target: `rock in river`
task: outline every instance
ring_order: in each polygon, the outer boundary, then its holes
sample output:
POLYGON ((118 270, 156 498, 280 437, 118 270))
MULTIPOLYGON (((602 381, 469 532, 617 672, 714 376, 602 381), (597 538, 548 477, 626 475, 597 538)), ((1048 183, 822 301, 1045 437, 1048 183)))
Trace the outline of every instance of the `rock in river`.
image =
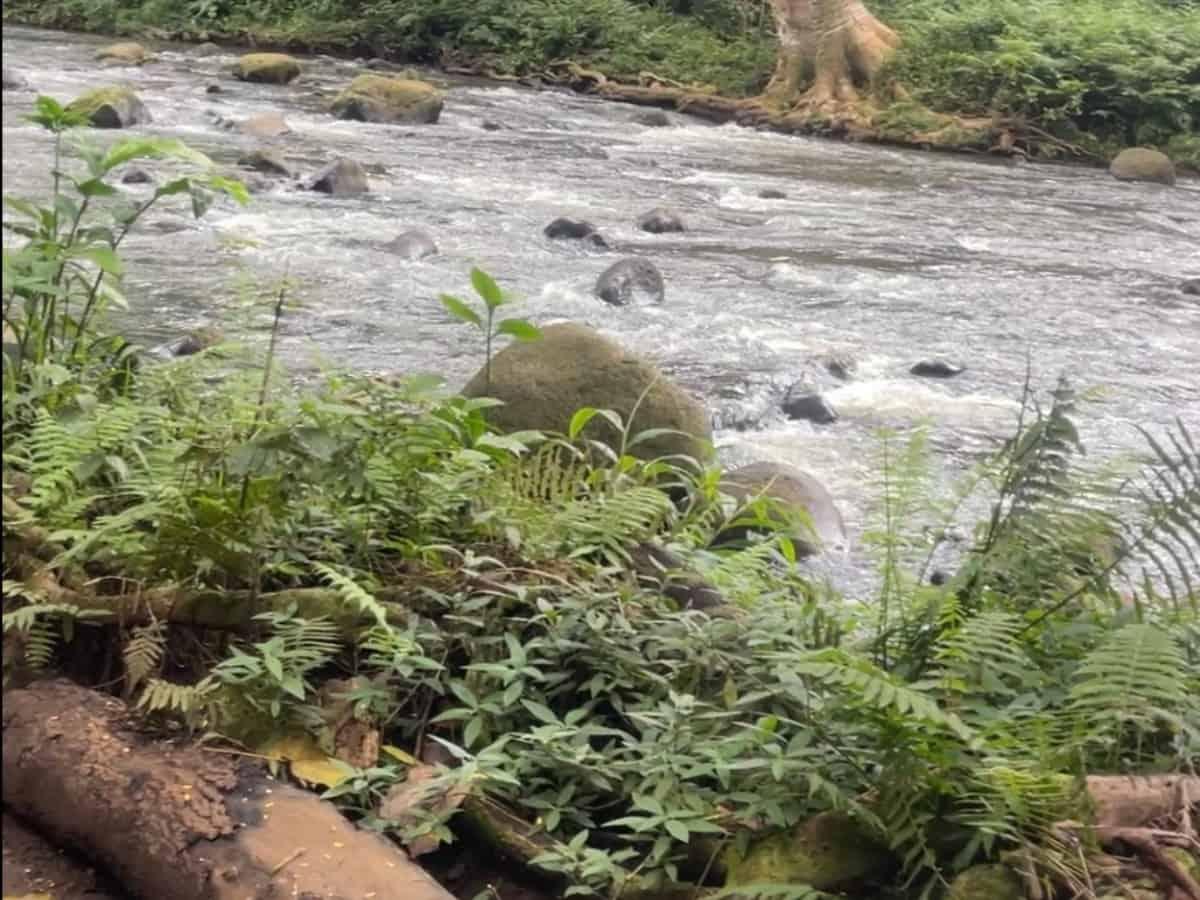
POLYGON ((595 294, 612 305, 626 305, 635 300, 661 304, 664 298, 665 288, 662 275, 654 264, 644 259, 632 257, 620 260, 609 267, 598 277, 595 287, 595 294))

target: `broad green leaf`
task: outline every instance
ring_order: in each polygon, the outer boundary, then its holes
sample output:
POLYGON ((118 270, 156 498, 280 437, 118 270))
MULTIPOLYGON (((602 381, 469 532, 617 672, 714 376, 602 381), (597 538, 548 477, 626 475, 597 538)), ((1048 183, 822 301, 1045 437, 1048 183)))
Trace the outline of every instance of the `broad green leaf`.
POLYGON ((111 147, 100 163, 101 170, 106 173, 119 166, 137 159, 151 159, 172 158, 207 167, 213 166, 212 160, 204 154, 188 146, 183 142, 174 138, 152 137, 136 137, 122 140, 111 147))
POLYGON ((582 407, 574 413, 570 421, 567 432, 569 439, 575 440, 590 421, 599 411, 592 407, 582 407))
POLYGON ((539 340, 543 337, 541 330, 527 321, 519 319, 506 319, 501 321, 497 327, 497 333, 509 335, 523 342, 531 342, 539 340))
POLYGON ((542 704, 529 700, 522 700, 521 703, 527 710, 539 720, 548 724, 559 724, 559 719, 549 708, 542 704))
POLYGON ((117 193, 116 189, 99 178, 92 178, 85 181, 76 183, 76 188, 83 196, 96 197, 112 196, 117 193))
POLYGON ((476 292, 484 302, 489 309, 494 309, 502 305, 505 301, 504 295, 491 276, 476 267, 471 270, 470 276, 472 284, 476 292))
POLYGON ((92 261, 103 271, 109 274, 118 276, 122 273, 123 269, 120 259, 116 252, 108 247, 93 247, 83 251, 77 255, 92 261))
POLYGON ((678 820, 667 819, 664 824, 666 831, 677 840, 683 843, 689 842, 689 831, 688 827, 678 820))
POLYGON ((455 297, 448 295, 441 295, 439 299, 444 307, 454 316, 460 320, 466 322, 473 324, 481 329, 484 327, 480 316, 466 305, 463 301, 455 297))

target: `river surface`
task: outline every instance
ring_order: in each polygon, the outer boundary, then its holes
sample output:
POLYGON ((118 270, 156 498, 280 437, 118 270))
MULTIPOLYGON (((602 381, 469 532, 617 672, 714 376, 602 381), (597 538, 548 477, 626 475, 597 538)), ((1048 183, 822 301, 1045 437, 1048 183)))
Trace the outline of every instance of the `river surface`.
MULTIPOLYGON (((167 47, 146 67, 104 69, 91 58, 101 39, 5 26, 2 55, 39 91, 65 101, 89 87, 121 81, 133 83, 155 119, 139 131, 176 136, 225 164, 264 142, 221 128, 216 121, 280 111, 293 131, 270 142, 302 176, 339 154, 361 161, 371 174, 369 195, 333 199, 280 181, 242 208, 223 200, 198 223, 178 209, 157 211, 125 247, 130 331, 146 340, 173 337, 194 326, 237 320, 265 329, 266 307, 248 321, 240 310, 249 284, 268 288, 285 269, 300 283, 283 331, 283 350, 293 365, 332 364, 374 371, 433 371, 458 386, 479 367, 481 347, 441 310, 438 293, 469 294, 468 271, 477 264, 523 299, 515 312, 543 325, 560 319, 588 323, 651 358, 708 403, 719 423, 717 446, 730 464, 765 459, 797 464, 823 478, 847 516, 852 546, 830 563, 835 579, 856 589, 868 584, 860 536, 869 519, 879 429, 929 425, 942 487, 1012 430, 1028 362, 1036 386, 1048 390, 1061 373, 1103 394, 1085 416, 1083 438, 1097 460, 1133 460, 1145 450, 1134 424, 1161 429, 1178 417, 1200 434, 1200 299, 1180 293, 1183 278, 1200 276, 1200 182, 1185 179, 1175 188, 1117 183, 1101 170, 1024 165, 785 136, 677 117, 674 128, 634 125, 637 108, 579 96, 432 74, 449 88, 439 124, 395 127, 336 121, 322 107, 362 67, 325 57, 307 60, 303 78, 287 87, 242 84, 228 75, 236 50, 208 57, 187 46, 167 47), (652 259, 667 280, 664 305, 612 308, 591 295, 596 275, 622 254, 652 259), (831 426, 788 421, 777 410, 784 389, 802 379, 823 390, 841 418, 831 426), (542 237, 544 224, 563 215, 591 220, 614 246, 607 254, 542 237), (424 228, 438 241, 440 255, 411 263, 381 250, 381 244, 408 228, 424 228), (689 228, 685 234, 651 235, 636 230, 636 216, 658 205, 677 210, 689 228), (912 363, 933 356, 963 363, 968 371, 947 381, 909 375, 912 363), (840 383, 821 364, 831 355, 856 361, 853 379, 840 383), (783 191, 787 199, 759 199, 768 187, 783 191)), ((48 136, 23 120, 35 94, 3 93, 4 192, 35 196, 48 188, 48 136)))

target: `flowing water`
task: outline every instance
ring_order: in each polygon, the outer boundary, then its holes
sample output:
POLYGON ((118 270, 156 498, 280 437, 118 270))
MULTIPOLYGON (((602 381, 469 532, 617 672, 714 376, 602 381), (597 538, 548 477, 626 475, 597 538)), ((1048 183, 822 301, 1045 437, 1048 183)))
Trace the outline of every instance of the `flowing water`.
MULTIPOLYGON (((1124 459, 1144 452, 1135 424, 1161 428, 1177 417, 1200 432, 1200 301, 1179 291, 1183 278, 1200 276, 1200 182, 1184 180, 1175 188, 1117 183, 1100 170, 1006 163, 790 137, 678 118, 675 128, 634 125, 635 107, 481 81, 450 79, 445 111, 435 126, 386 126, 335 121, 322 105, 361 69, 348 61, 309 59, 303 78, 287 88, 242 84, 227 75, 236 54, 204 56, 188 46, 169 48, 147 67, 103 70, 92 58, 97 38, 5 27, 4 64, 23 73, 36 90, 65 100, 98 83, 133 83, 155 119, 141 131, 178 137, 226 164, 262 142, 218 126, 217 120, 281 111, 293 131, 271 142, 302 175, 339 154, 360 161, 371 174, 370 194, 334 199, 280 181, 243 209, 222 201, 200 222, 164 209, 126 247, 130 330, 143 339, 165 338, 230 316, 246 280, 268 285, 286 269, 302 286, 284 329, 283 349, 294 365, 325 361, 374 371, 434 371, 459 385, 479 366, 481 347, 437 302, 439 292, 469 294, 469 267, 478 265, 523 299, 517 312, 542 325, 559 319, 586 322, 650 357, 709 403, 720 424, 718 446, 729 463, 766 459, 798 464, 824 479, 848 518, 853 548, 833 569, 840 580, 861 586, 865 563, 858 540, 867 517, 878 429, 929 423, 944 483, 1012 430, 1028 363, 1036 385, 1046 389, 1064 372, 1079 386, 1104 388, 1082 435, 1094 457, 1124 459), (647 257, 662 269, 667 287, 663 306, 611 308, 590 293, 597 274, 622 254, 647 257), (777 411, 782 390, 799 379, 821 387, 841 418, 830 426, 788 421, 777 411), (541 228, 558 215, 585 218, 597 226, 615 248, 607 254, 543 238, 541 228), (433 234, 441 254, 415 263, 398 259, 380 246, 409 227, 433 234), (676 209, 689 227, 685 234, 649 235, 634 228, 637 215, 659 205, 676 209), (961 362, 968 371, 950 381, 919 379, 907 373, 912 363, 933 356, 961 362), (856 361, 854 378, 839 383, 821 365, 831 355, 856 361), (768 187, 785 192, 786 200, 758 198, 768 187)), ((48 187, 48 137, 23 119, 35 94, 9 91, 3 101, 4 193, 37 194, 48 187)))

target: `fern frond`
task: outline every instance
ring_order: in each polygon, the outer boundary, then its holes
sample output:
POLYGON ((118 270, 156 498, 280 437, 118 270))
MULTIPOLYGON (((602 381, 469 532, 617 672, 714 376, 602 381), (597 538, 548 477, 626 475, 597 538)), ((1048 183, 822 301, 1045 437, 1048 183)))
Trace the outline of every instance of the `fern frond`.
POLYGON ((328 584, 335 589, 341 598, 350 606, 370 615, 378 625, 384 628, 388 628, 387 612, 383 605, 370 593, 351 578, 332 567, 322 563, 314 562, 310 564, 314 571, 328 584))
POLYGON ((149 678, 135 707, 148 713, 165 712, 181 715, 186 717, 200 710, 218 687, 208 677, 194 685, 177 684, 157 678, 149 678))
POLYGON ((123 650, 123 659, 125 671, 125 688, 127 697, 151 674, 159 668, 166 645, 166 623, 157 621, 147 625, 134 628, 123 650))

